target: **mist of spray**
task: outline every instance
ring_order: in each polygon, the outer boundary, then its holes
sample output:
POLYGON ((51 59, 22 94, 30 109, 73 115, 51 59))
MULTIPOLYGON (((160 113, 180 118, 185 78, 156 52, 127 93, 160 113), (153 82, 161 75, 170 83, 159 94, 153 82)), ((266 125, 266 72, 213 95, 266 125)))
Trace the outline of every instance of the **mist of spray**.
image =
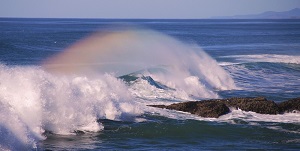
POLYGON ((182 87, 180 86, 190 87, 191 80, 195 78, 204 86, 207 88, 226 89, 233 89, 235 86, 233 79, 218 65, 216 61, 209 56, 197 45, 193 45, 185 44, 169 36, 151 30, 139 29, 130 29, 126 30, 121 30, 94 34, 74 44, 61 53, 45 61, 42 66, 48 70, 48 71, 56 73, 65 73, 91 75, 93 73, 113 73, 117 76, 125 75, 136 71, 156 67, 167 67, 169 75, 160 76, 161 81, 168 82, 165 80, 171 81, 175 87, 182 87))

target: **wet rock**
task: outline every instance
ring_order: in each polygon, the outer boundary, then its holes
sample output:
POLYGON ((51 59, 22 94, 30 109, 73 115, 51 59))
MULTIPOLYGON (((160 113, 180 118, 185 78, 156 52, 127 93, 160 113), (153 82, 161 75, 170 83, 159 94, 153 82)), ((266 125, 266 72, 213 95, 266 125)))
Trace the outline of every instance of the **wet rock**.
MULTIPOLYGON (((148 105, 153 107, 164 108, 172 110, 176 110, 186 112, 197 115, 202 117, 206 117, 217 118, 222 115, 229 113, 231 107, 245 111, 250 111, 262 114, 279 114, 281 110, 278 106, 274 101, 270 101, 265 98, 261 97, 257 97, 255 98, 238 98, 220 99, 210 100, 196 101, 192 101, 172 104, 170 105, 148 105)), ((299 98, 296 100, 292 100, 287 103, 285 103, 281 104, 281 109, 285 111, 292 108, 289 106, 295 103, 299 103, 297 105, 292 105, 295 106, 297 110, 298 108, 299 110, 299 104, 300 99, 299 98)))
POLYGON ((244 111, 250 111, 262 114, 277 114, 280 112, 279 109, 278 105, 273 101, 270 101, 263 97, 257 97, 255 98, 231 98, 226 100, 223 100, 226 105, 230 107, 234 107, 234 108, 243 110, 244 111))
POLYGON ((221 102, 215 101, 205 100, 207 101, 194 101, 179 103, 172 104, 167 106, 163 105, 149 105, 149 106, 161 108, 164 108, 172 110, 176 110, 186 112, 197 115, 203 117, 216 118, 222 115, 229 113, 230 110, 229 109, 225 104, 221 102))
POLYGON ((300 97, 298 98, 290 99, 290 100, 279 103, 278 106, 280 110, 281 113, 290 112, 300 112, 300 97))
POLYGON ((149 106, 159 108, 166 108, 168 106, 164 105, 146 105, 149 106))
POLYGON ((222 115, 226 114, 230 112, 230 109, 223 103, 215 101, 205 101, 207 102, 199 103, 198 102, 197 107, 193 114, 195 114, 202 117, 207 117, 216 118, 222 115))

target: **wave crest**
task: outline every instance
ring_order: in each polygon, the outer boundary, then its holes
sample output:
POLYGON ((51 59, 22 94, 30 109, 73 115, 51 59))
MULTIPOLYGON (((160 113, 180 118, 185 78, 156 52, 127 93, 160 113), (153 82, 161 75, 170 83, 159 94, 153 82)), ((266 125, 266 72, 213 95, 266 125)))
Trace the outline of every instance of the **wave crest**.
POLYGON ((123 82, 111 75, 107 74, 101 76, 96 79, 90 79, 86 77, 64 76, 55 76, 44 71, 38 67, 9 67, 1 65, 0 68, 0 105, 1 111, 0 128, 1 134, 5 133, 4 139, 1 135, 0 145, 13 146, 13 143, 17 141, 24 145, 34 146, 34 140, 39 140, 44 139, 43 132, 48 131, 59 134, 70 134, 78 130, 87 131, 98 131, 103 128, 102 124, 97 122, 97 119, 126 120, 133 120, 134 117, 143 113, 134 102, 134 98, 129 94, 127 88, 123 82))

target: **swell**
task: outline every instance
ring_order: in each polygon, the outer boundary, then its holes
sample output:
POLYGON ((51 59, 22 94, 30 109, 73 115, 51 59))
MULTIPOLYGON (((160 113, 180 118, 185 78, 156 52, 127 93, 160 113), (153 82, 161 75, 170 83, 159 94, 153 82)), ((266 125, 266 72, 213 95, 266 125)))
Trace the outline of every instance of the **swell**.
POLYGON ((230 120, 233 123, 213 122, 190 120, 180 120, 167 118, 155 115, 146 115, 147 122, 136 123, 132 122, 113 121, 107 120, 101 120, 105 128, 101 133, 91 134, 85 134, 78 136, 66 136, 50 135, 48 140, 44 141, 44 148, 54 148, 51 145, 55 144, 57 149, 64 148, 77 149, 75 144, 81 144, 82 149, 99 149, 100 145, 103 150, 118 149, 156 150, 160 148, 175 149, 186 149, 187 147, 190 149, 209 149, 213 150, 218 149, 229 149, 244 150, 256 148, 270 150, 275 149, 293 148, 297 149, 299 146, 299 140, 293 132, 299 130, 299 125, 290 123, 286 124, 278 123, 249 122, 238 119, 230 120), (60 143, 61 139, 69 143, 60 143), (90 142, 86 146, 84 142, 90 142), (73 140, 71 142, 66 140, 73 140), (96 142, 93 140, 99 140, 96 142))
MULTIPOLYGON (((274 100, 280 100, 287 99, 300 96, 299 80, 300 72, 299 64, 274 63, 272 62, 251 62, 249 63, 244 63, 225 66, 224 67, 227 71, 231 73, 231 75, 235 81, 237 86, 241 88, 243 91, 252 92, 257 92, 264 96, 268 97, 277 96, 279 95, 279 97, 274 100), (280 98, 280 94, 282 97, 280 98)), ((248 96, 253 96, 252 94, 248 96)))
POLYGON ((300 56, 298 55, 289 55, 271 54, 255 54, 251 55, 237 55, 223 56, 219 58, 226 59, 230 59, 235 62, 229 63, 231 62, 221 62, 220 64, 224 65, 237 64, 253 62, 261 62, 278 63, 295 64, 300 64, 300 56))

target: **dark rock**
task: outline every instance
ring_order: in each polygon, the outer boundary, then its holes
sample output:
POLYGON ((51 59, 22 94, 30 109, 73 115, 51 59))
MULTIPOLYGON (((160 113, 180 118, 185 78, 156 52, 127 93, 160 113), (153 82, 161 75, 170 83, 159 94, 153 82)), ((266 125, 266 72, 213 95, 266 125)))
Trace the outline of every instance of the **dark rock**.
POLYGON ((222 115, 226 114, 230 112, 230 109, 223 103, 215 101, 205 101, 207 102, 202 102, 197 104, 197 107, 193 114, 195 114, 202 117, 209 117, 216 118, 222 115))
POLYGON ((159 108, 166 108, 168 106, 164 105, 146 105, 149 106, 159 108))
POLYGON ((199 116, 204 117, 216 118, 222 115, 226 114, 230 111, 229 109, 224 103, 215 101, 205 100, 207 101, 194 101, 178 103, 172 104, 167 106, 163 105, 149 105, 149 106, 161 108, 164 108, 172 110, 176 110, 186 112, 190 112, 188 113, 194 114, 199 116))
POLYGON ((234 107, 238 109, 238 108, 244 111, 250 111, 262 114, 278 114, 279 112, 279 108, 277 104, 273 101, 270 101, 265 98, 261 97, 258 97, 254 98, 232 98, 228 99, 225 101, 223 102, 229 107, 234 107))
POLYGON ((185 112, 189 112, 193 114, 195 111, 197 107, 197 103, 199 102, 190 101, 188 102, 178 103, 172 104, 166 107, 168 109, 177 110, 185 112))
POLYGON ((296 111, 300 112, 300 97, 298 98, 290 99, 290 100, 279 103, 278 105, 281 113, 288 112, 292 112, 296 111))
MULTIPOLYGON (((254 98, 238 98, 220 99, 210 100, 196 101, 192 101, 172 104, 170 105, 149 105, 149 106, 168 109, 175 110, 192 113, 193 114, 204 117, 211 117, 216 118, 222 115, 226 114, 230 112, 229 108, 232 107, 243 110, 244 111, 250 111, 262 114, 276 114, 280 113, 280 110, 278 106, 274 101, 270 101, 265 98, 261 97, 258 97, 254 98)), ((288 105, 295 103, 298 103, 296 107, 296 109, 300 109, 299 104, 300 99, 295 100, 291 100, 290 103, 283 104, 281 105, 282 110, 286 111, 287 109, 285 108, 292 108, 288 105)))

